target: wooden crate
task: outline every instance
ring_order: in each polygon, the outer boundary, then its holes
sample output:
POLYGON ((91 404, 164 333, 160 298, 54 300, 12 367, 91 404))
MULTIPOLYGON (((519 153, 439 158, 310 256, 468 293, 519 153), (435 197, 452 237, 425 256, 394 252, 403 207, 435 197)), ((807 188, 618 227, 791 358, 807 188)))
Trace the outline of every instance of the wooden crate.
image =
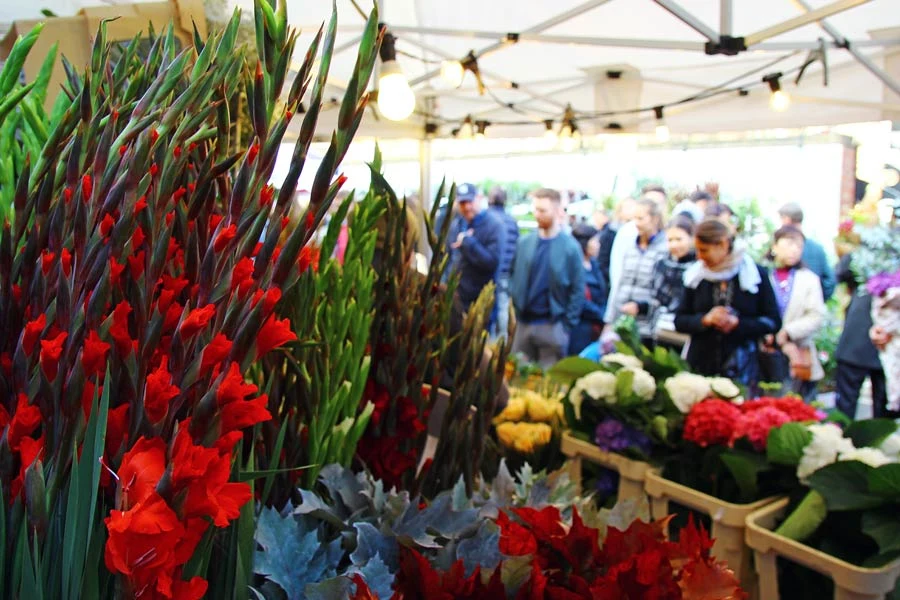
POLYGON ((627 499, 635 499, 644 495, 644 481, 647 473, 653 466, 646 462, 633 460, 619 454, 604 451, 595 445, 574 437, 566 431, 561 438, 561 452, 569 458, 570 480, 580 488, 582 472, 583 461, 586 460, 617 472, 620 477, 617 497, 619 501, 627 499))

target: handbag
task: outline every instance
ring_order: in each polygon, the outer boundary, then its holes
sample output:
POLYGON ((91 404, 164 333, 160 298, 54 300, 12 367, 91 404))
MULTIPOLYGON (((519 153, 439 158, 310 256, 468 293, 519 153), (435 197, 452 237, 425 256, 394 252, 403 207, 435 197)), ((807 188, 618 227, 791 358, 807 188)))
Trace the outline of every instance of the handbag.
POLYGON ((810 381, 812 378, 812 357, 810 349, 805 346, 799 346, 794 343, 790 343, 783 346, 783 351, 788 358, 790 367, 790 374, 791 378, 797 381, 810 381))
POLYGON ((774 384, 782 384, 789 380, 791 373, 789 359, 781 350, 773 346, 760 345, 758 357, 760 368, 760 372, 759 381, 774 384))

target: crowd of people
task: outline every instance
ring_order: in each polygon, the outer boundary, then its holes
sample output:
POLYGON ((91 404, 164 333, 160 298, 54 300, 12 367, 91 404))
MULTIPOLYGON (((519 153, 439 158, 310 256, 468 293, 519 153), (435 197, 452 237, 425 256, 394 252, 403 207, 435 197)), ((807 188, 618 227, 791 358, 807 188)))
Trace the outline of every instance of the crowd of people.
POLYGON ((451 256, 449 271, 459 273, 457 292, 462 308, 468 307, 490 281, 497 285, 492 335, 506 335, 511 313, 517 322, 511 350, 546 368, 566 356, 579 355, 598 359, 615 338, 614 326, 622 316, 633 317, 643 345, 679 347, 694 372, 733 378, 755 393, 761 383, 778 384, 812 402, 825 375, 814 340, 827 319, 826 303, 839 281, 851 284, 851 298, 836 355, 839 366, 835 378, 838 408, 853 418, 864 379, 871 378, 874 416, 886 416, 884 378, 877 350, 890 340, 872 324, 866 294, 857 292, 847 256, 838 266, 837 279, 823 246, 803 233, 803 210, 794 202, 780 208, 781 227, 775 232, 764 264, 756 263, 737 234, 733 211, 709 192, 698 190, 671 209, 666 191, 657 185, 644 188, 640 197, 621 200, 612 212, 596 210, 592 223, 573 219, 566 213, 566 198, 555 189, 541 188, 531 193, 536 230, 520 234, 518 222, 505 211, 506 194, 498 187, 485 194, 473 184, 458 185, 448 242, 451 256))

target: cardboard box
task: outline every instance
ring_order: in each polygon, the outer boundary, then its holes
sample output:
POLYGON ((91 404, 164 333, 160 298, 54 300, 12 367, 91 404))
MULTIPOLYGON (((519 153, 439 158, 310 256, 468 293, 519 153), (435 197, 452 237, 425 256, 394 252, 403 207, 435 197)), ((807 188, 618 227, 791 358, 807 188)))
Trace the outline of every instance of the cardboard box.
MULTIPOLYGON (((35 77, 51 46, 58 42, 58 57, 64 56, 81 72, 90 62, 93 39, 103 19, 116 19, 106 23, 109 41, 129 41, 139 32, 147 32, 151 23, 157 32, 163 32, 171 21, 175 26, 174 32, 183 45, 188 46, 192 41, 194 22, 201 36, 206 37, 206 20, 202 0, 169 0, 167 1, 103 6, 82 8, 76 16, 16 21, 0 42, 0 61, 8 56, 17 37, 24 35, 42 20, 46 25, 24 63, 24 81, 30 81, 35 77)), ((48 110, 53 104, 66 76, 61 62, 58 58, 52 74, 45 104, 48 110)))

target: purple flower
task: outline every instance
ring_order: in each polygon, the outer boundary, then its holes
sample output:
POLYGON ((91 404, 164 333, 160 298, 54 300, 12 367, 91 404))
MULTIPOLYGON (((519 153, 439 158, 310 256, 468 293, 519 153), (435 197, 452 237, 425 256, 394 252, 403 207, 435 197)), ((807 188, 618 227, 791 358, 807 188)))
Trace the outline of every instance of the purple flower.
POLYGON ((601 499, 609 498, 617 494, 619 482, 619 476, 618 472, 608 469, 603 469, 596 479, 594 487, 601 499))
POLYGON ((866 283, 866 289, 873 297, 877 297, 881 296, 891 288, 896 287, 900 287, 900 270, 890 274, 882 272, 868 279, 866 283))
POLYGON ((650 438, 640 431, 629 426, 614 418, 608 417, 597 425, 594 438, 595 444, 601 449, 608 452, 620 452, 629 448, 649 455, 652 445, 650 438))

